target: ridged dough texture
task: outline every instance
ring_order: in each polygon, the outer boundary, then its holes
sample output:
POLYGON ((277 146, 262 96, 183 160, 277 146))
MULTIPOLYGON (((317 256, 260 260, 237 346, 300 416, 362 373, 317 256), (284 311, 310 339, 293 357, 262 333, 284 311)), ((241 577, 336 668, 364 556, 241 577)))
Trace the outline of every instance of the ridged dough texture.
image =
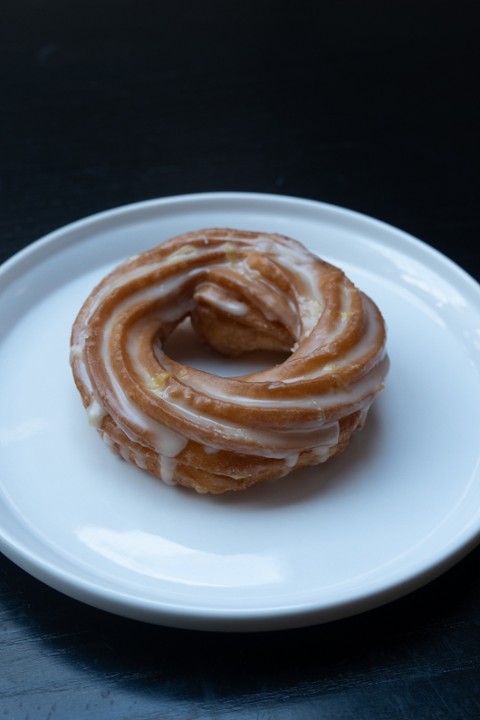
POLYGON ((322 463, 345 448, 353 432, 363 425, 369 408, 382 387, 388 367, 385 323, 375 303, 355 287, 340 269, 317 258, 298 242, 282 235, 226 229, 208 229, 182 234, 125 262, 106 277, 90 294, 74 322, 71 339, 71 363, 75 381, 90 420, 107 444, 129 462, 170 483, 213 493, 243 489, 260 481, 279 478, 300 467, 322 463), (188 316, 199 339, 227 356, 255 350, 282 350, 287 359, 268 369, 237 377, 222 377, 183 365, 168 356, 163 348, 170 333, 188 316))

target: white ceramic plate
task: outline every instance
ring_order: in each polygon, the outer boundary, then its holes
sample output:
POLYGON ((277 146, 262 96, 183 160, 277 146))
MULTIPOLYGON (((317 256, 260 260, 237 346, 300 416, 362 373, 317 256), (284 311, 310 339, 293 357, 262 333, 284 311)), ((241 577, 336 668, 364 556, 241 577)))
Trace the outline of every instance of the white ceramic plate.
MULTIPOLYGON (((169 198, 124 207, 77 222, 28 247, 0 268, 0 541, 3 552, 26 571, 60 591, 99 608, 136 619, 178 627, 232 631, 278 629, 328 621, 370 609, 420 586, 452 565, 478 542, 480 530, 480 293, 478 284, 451 262, 422 243, 392 227, 350 211, 310 201, 267 195, 224 193, 169 198), (114 457, 90 428, 72 380, 68 363, 70 326, 82 302, 108 269, 125 258, 185 231, 214 225, 279 232, 296 238, 342 269, 379 304, 388 324, 391 368, 384 393, 378 398, 365 429, 356 435, 346 453, 327 464, 236 494, 211 497, 165 485, 114 457)), ((186 359, 215 372, 242 370, 195 350, 186 359)))

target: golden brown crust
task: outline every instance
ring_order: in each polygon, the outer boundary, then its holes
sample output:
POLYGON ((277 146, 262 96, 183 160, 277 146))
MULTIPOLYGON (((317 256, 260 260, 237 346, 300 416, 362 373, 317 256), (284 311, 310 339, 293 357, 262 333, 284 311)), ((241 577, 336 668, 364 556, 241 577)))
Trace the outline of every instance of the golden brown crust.
POLYGON ((213 493, 245 488, 259 481, 281 477, 299 467, 321 463, 345 448, 353 432, 363 424, 370 405, 381 388, 389 364, 385 351, 385 326, 378 308, 335 267, 315 257, 296 241, 277 235, 213 228, 179 236, 123 264, 103 280, 89 295, 72 328, 71 357, 74 379, 90 418, 104 439, 124 459, 167 481, 213 493), (215 376, 179 364, 167 356, 162 346, 173 330, 187 316, 200 339, 227 356, 258 349, 289 351, 285 361, 267 370, 234 379, 215 376))

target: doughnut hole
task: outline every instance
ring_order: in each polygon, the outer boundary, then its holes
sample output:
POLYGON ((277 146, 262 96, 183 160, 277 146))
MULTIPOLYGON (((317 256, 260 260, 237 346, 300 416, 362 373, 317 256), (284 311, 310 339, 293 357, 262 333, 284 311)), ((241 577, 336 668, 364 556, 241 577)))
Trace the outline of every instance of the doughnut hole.
POLYGON ((210 343, 192 327, 193 323, 187 318, 172 332, 162 346, 163 350, 170 359, 186 367, 190 367, 225 377, 237 377, 267 370, 286 361, 291 353, 290 348, 287 350, 269 347, 254 348, 237 353, 223 353, 215 347, 215 343, 210 343))

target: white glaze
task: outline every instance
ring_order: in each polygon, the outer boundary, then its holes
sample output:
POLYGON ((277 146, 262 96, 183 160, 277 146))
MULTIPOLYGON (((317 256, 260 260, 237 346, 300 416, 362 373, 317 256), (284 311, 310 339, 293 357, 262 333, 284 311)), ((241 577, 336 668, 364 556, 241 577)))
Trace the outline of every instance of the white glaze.
POLYGON ((218 309, 231 315, 240 317, 246 315, 250 307, 245 303, 230 297, 221 288, 217 288, 211 283, 207 285, 203 284, 198 286, 198 291, 202 293, 202 297, 208 301, 208 303, 218 309))
POLYGON ((174 475, 177 462, 175 457, 169 457, 165 455, 159 454, 159 470, 161 478, 166 484, 175 485, 174 475))
POLYGON ((90 425, 96 428, 100 428, 104 419, 106 415, 106 412, 102 404, 93 396, 87 408, 87 413, 88 421, 90 425))

